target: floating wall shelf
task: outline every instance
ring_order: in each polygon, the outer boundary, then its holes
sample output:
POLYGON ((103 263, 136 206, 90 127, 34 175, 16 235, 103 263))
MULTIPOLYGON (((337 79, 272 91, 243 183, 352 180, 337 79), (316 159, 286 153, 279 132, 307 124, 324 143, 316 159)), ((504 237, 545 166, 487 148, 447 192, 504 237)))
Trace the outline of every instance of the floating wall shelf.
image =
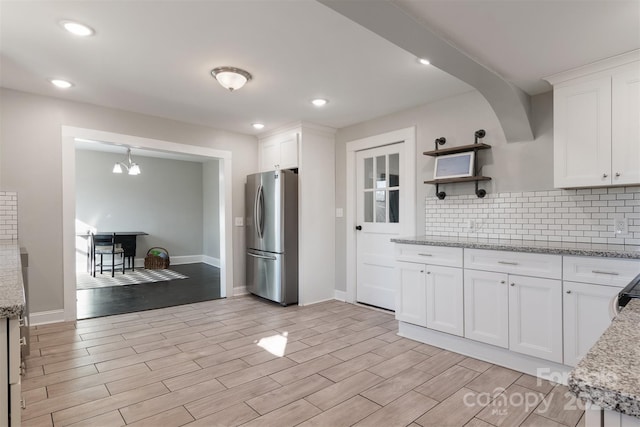
POLYGON ((435 150, 427 151, 423 152, 424 155, 435 157, 446 155, 473 151, 475 153, 474 166, 473 164, 474 175, 467 177, 447 178, 424 181, 425 184, 431 184, 436 185, 436 194, 439 200, 443 200, 446 196, 446 192, 439 192, 439 185, 443 184, 467 182, 475 182, 475 194, 480 198, 485 197, 487 191, 478 188, 478 182, 492 180, 489 177, 478 175, 478 159, 477 152, 480 150, 491 149, 490 145, 478 142, 478 139, 484 138, 486 132, 482 129, 475 132, 475 143, 461 146, 438 149, 438 145, 444 145, 447 139, 442 137, 435 139, 435 150))

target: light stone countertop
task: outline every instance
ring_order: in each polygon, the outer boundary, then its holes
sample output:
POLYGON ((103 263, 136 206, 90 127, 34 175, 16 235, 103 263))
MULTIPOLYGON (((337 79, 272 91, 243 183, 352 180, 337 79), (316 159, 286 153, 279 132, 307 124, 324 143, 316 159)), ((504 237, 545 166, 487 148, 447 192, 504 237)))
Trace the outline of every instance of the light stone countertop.
POLYGON ((634 245, 600 244, 540 241, 507 239, 488 239, 457 237, 435 236, 416 236, 414 237, 402 237, 390 239, 392 242, 405 244, 426 245, 469 248, 547 254, 602 257, 636 259, 640 259, 640 246, 634 245))
POLYGON ((578 397, 591 402, 607 410, 617 411, 631 416, 640 417, 640 299, 632 299, 595 344, 569 375, 568 382, 569 390, 578 397))
POLYGON ((19 317, 23 312, 25 308, 25 298, 20 257, 20 249, 17 241, 0 241, 0 319, 15 317, 19 317))

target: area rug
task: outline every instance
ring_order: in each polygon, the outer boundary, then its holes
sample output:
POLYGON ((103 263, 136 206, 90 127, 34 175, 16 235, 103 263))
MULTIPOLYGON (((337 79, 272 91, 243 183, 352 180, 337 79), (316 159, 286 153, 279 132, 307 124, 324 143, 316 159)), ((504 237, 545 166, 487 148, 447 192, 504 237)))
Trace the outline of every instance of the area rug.
POLYGON ((98 271, 95 278, 88 273, 82 272, 77 272, 77 289, 88 289, 139 284, 144 283, 157 282, 184 279, 189 277, 173 270, 163 269, 145 269, 141 268, 134 271, 128 270, 124 274, 118 270, 112 279, 110 271, 106 271, 101 275, 98 271))

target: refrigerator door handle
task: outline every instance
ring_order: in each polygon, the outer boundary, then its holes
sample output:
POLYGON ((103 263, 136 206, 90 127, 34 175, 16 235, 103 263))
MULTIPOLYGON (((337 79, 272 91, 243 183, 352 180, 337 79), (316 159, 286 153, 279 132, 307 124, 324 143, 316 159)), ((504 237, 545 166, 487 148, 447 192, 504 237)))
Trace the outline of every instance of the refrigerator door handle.
POLYGON ((259 238, 262 238, 262 230, 260 225, 262 221, 260 217, 262 215, 259 204, 260 196, 262 192, 262 185, 260 184, 257 189, 254 201, 254 225, 259 238))
POLYGON ((265 205, 264 200, 264 189, 262 185, 260 185, 259 190, 259 209, 260 213, 259 218, 259 228, 260 238, 264 238, 264 209, 265 205))
POLYGON ((248 255, 252 257, 263 259, 273 260, 277 260, 277 258, 276 257, 259 255, 248 252, 247 253, 248 255))

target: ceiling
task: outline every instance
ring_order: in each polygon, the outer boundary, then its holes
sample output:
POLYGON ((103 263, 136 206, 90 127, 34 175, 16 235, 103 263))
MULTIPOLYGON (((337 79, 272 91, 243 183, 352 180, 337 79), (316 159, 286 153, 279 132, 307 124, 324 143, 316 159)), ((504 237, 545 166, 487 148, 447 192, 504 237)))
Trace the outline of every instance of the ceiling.
MULTIPOLYGON (((437 68, 418 64, 415 57, 314 0, 192 1, 0 1, 0 86, 7 88, 179 120, 254 135, 299 120, 339 128, 460 93, 473 88, 437 68), (238 92, 227 92, 209 75, 211 68, 227 64, 251 71, 254 79, 238 92), (63 19, 77 20, 91 26, 97 33, 91 38, 77 38, 65 32, 58 23, 63 19), (75 86, 67 90, 56 89, 47 81, 52 77, 71 80, 75 86), (319 109, 308 102, 316 97, 328 98, 329 104, 319 109), (252 130, 253 121, 267 124, 263 131, 252 130)), ((397 5, 462 50, 530 94, 536 94, 551 89, 542 77, 640 47, 640 1, 559 0, 457 1, 396 0, 397 5)))

